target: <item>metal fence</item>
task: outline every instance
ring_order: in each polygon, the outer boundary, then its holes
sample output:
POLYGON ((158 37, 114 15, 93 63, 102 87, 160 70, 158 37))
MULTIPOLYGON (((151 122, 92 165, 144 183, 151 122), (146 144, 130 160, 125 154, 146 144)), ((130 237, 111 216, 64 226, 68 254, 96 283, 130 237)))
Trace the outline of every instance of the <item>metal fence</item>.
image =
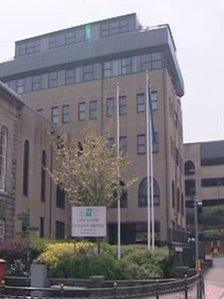
POLYGON ((204 282, 201 273, 198 273, 191 277, 168 282, 158 282, 146 285, 128 286, 118 286, 115 282, 113 288, 90 288, 68 287, 61 285, 57 287, 42 288, 9 286, 1 285, 0 292, 0 298, 56 298, 80 298, 103 299, 130 298, 153 299, 205 299, 204 288, 204 282))

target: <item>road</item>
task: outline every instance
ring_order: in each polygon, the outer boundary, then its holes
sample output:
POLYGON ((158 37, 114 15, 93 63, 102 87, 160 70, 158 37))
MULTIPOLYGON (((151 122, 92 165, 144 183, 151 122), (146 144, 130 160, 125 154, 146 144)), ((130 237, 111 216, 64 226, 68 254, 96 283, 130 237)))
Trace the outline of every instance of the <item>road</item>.
POLYGON ((205 281, 205 289, 206 299, 224 299, 224 257, 217 257, 213 258, 213 267, 210 269, 208 271, 205 275, 204 279, 205 281))

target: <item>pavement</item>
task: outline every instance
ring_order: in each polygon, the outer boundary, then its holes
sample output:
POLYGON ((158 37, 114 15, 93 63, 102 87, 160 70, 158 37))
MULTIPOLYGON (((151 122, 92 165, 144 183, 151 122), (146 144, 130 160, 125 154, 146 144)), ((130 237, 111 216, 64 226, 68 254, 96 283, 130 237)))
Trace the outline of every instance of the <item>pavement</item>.
POLYGON ((207 271, 204 277, 205 287, 205 299, 224 299, 224 257, 214 257, 213 260, 213 267, 207 271))

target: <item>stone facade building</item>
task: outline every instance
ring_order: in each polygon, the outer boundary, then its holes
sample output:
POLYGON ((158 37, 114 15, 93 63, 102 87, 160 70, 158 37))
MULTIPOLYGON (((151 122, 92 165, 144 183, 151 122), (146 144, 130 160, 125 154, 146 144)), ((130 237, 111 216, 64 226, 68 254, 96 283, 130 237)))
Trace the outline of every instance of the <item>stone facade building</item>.
MULTIPOLYGON (((154 189, 156 236, 158 240, 169 242, 184 242, 185 220, 184 177, 183 163, 184 155, 183 148, 181 98, 185 94, 182 77, 176 56, 176 49, 172 34, 168 25, 144 28, 140 24, 135 14, 131 14, 46 34, 16 42, 14 60, 0 64, 0 79, 22 97, 23 101, 39 113, 33 113, 24 118, 23 138, 19 142, 22 149, 25 141, 35 137, 34 144, 30 146, 31 164, 35 173, 29 172, 30 192, 28 200, 22 194, 23 183, 17 179, 19 196, 17 209, 19 213, 30 208, 32 226, 41 228, 45 224, 44 236, 59 237, 70 236, 70 213, 63 206, 56 207, 56 189, 46 184, 47 188, 45 201, 41 200, 40 189, 41 168, 34 163, 42 161, 43 150, 50 157, 50 150, 45 131, 50 122, 56 125, 60 125, 78 142, 82 137, 82 130, 89 123, 94 124, 103 133, 110 123, 111 129, 111 137, 109 142, 113 143, 115 139, 116 126, 115 109, 116 87, 118 81, 120 89, 119 99, 121 148, 128 156, 131 161, 128 172, 132 177, 138 177, 137 183, 127 191, 127 197, 122 207, 121 215, 122 223, 122 243, 137 242, 145 238, 147 230, 146 185, 146 145, 145 72, 149 71, 155 132, 153 148, 154 170, 154 189), (41 114, 47 121, 40 122, 41 114)), ((108 232, 110 241, 116 241, 116 233, 117 209, 108 210, 108 232)), ((20 170, 24 161, 20 150, 18 163, 20 170)), ((126 177, 121 179, 125 183, 126 177)))

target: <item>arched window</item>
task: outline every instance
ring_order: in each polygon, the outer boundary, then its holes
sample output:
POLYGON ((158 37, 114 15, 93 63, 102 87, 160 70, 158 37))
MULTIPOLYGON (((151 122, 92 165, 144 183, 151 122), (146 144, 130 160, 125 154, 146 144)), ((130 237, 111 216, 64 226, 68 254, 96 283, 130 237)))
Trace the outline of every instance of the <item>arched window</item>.
POLYGON ((175 208, 175 192, 174 181, 172 181, 172 207, 175 208))
MULTIPOLYGON (((138 192, 138 205, 141 207, 146 207, 147 205, 147 178, 145 178, 140 182, 138 192)), ((155 178, 153 181, 154 201, 154 205, 159 205, 160 195, 159 187, 158 183, 155 178)), ((150 194, 151 192, 151 187, 150 189, 150 194)))
POLYGON ((186 160, 184 167, 185 175, 191 175, 195 174, 195 166, 193 162, 189 160, 187 162, 186 160))
POLYGON ((45 171, 46 165, 46 152, 44 149, 42 152, 41 174, 41 201, 44 202, 46 198, 46 169, 45 171))
POLYGON ((5 190, 6 175, 7 157, 7 151, 8 137, 7 130, 4 126, 1 130, 0 135, 0 190, 3 191, 5 190))
POLYGON ((29 177, 29 142, 27 139, 24 144, 24 149, 23 166, 23 194, 26 196, 28 196, 29 177))

